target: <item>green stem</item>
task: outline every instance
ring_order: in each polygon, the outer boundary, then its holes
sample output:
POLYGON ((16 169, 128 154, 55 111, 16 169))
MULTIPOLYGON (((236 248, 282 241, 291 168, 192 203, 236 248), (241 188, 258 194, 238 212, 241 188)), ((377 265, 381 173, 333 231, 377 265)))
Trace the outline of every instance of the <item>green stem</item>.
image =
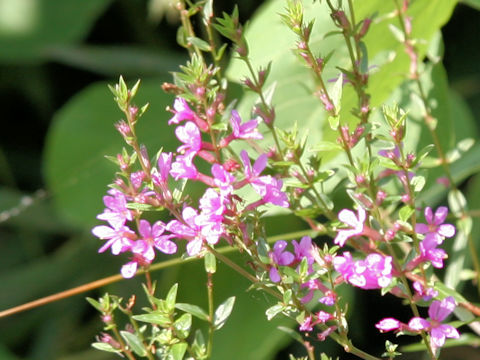
POLYGON ((208 333, 207 354, 207 358, 208 360, 211 356, 213 346, 214 324, 214 312, 213 289, 213 274, 207 271, 207 290, 208 298, 209 320, 209 329, 208 333))
POLYGON ((120 344, 122 352, 126 355, 129 360, 136 360, 130 350, 128 350, 126 345, 118 331, 118 330, 115 325, 112 329, 112 331, 115 337, 117 342, 120 344))
POLYGON ((216 258, 223 262, 237 272, 255 284, 259 284, 262 289, 266 292, 280 300, 283 300, 283 297, 272 289, 259 282, 261 281, 234 262, 211 247, 207 247, 208 251, 215 255, 216 258))

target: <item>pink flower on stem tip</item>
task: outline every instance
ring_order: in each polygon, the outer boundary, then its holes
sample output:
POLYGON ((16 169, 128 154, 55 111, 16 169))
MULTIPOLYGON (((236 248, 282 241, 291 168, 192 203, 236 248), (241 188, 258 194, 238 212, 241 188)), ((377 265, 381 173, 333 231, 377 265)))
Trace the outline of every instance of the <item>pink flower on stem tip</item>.
POLYGON ((392 257, 388 256, 383 256, 376 253, 371 253, 363 260, 354 261, 350 253, 346 252, 341 256, 336 256, 333 262, 335 270, 341 274, 345 281, 354 286, 364 289, 378 289, 387 287, 391 283, 392 277, 392 257))
POLYGON ((272 282, 278 282, 282 279, 278 271, 277 266, 287 266, 293 263, 295 259, 294 255, 290 252, 285 250, 288 245, 286 241, 280 240, 275 243, 272 252, 270 252, 270 257, 272 261, 273 265, 270 269, 269 275, 272 282))
POLYGON ((182 97, 177 97, 174 102, 174 116, 168 121, 168 125, 174 124, 178 124, 183 121, 186 120, 193 120, 197 118, 198 117, 195 112, 191 109, 185 99, 181 98, 182 97))
POLYGON ((236 110, 232 110, 230 121, 232 128, 234 138, 239 139, 253 139, 258 140, 263 138, 262 134, 257 130, 258 124, 258 120, 254 119, 249 121, 242 124, 241 121, 242 121, 240 116, 236 110))
POLYGON ((360 206, 357 213, 358 215, 357 217, 353 211, 347 209, 343 209, 338 216, 339 220, 351 227, 350 229, 339 229, 335 238, 333 242, 341 247, 343 247, 348 239, 354 236, 362 235, 364 228, 364 223, 366 219, 366 211, 360 206))
POLYGON ((428 237, 432 237, 436 240, 437 244, 441 244, 446 237, 449 238, 455 236, 455 227, 451 224, 443 224, 448 214, 448 207, 441 206, 436 210, 434 215, 430 207, 425 207, 425 217, 427 224, 422 223, 416 224, 415 230, 417 233, 424 234, 428 237))
POLYGON ((427 331, 430 336, 430 344, 434 352, 440 347, 444 345, 446 338, 459 338, 459 334, 456 328, 450 325, 441 323, 454 311, 456 304, 452 295, 440 301, 439 300, 433 301, 429 308, 428 312, 430 321, 424 319, 419 317, 415 317, 410 320, 408 324, 409 328, 415 331, 427 331))
POLYGON ((117 228, 123 226, 126 221, 131 221, 133 218, 132 212, 127 207, 127 199, 123 193, 116 189, 110 189, 107 193, 111 196, 104 196, 103 199, 104 203, 107 208, 102 213, 97 216, 97 219, 107 221, 113 228, 117 228))

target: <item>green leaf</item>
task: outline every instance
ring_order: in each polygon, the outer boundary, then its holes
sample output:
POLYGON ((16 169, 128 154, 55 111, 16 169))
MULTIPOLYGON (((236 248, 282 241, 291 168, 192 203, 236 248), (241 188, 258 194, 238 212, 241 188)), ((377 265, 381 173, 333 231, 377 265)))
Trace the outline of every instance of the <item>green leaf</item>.
POLYGON ((26 1, 12 0, 2 0, 0 14, 0 48, 4 50, 0 51, 0 62, 17 64, 19 63, 44 61, 49 59, 53 48, 67 44, 76 44, 87 35, 94 23, 113 0, 71 0, 67 1, 47 0, 26 1))
POLYGON ((178 343, 172 346, 169 352, 170 357, 171 355, 172 360, 182 360, 188 347, 188 344, 184 342, 180 342, 182 343, 178 343))
POLYGON ((120 350, 115 348, 111 345, 107 343, 99 342, 95 342, 91 344, 93 345, 91 346, 98 350, 115 353, 121 353, 121 351, 120 350))
POLYGON ((210 51, 210 45, 205 41, 199 38, 195 37, 187 37, 187 41, 195 46, 199 49, 203 51, 210 51))
POLYGON ((469 6, 475 9, 480 10, 480 0, 461 0, 460 2, 469 6))
POLYGON ((167 75, 169 72, 177 70, 178 65, 186 61, 186 56, 182 53, 175 53, 171 51, 153 51, 152 49, 126 46, 101 46, 81 45, 77 46, 60 45, 50 48, 49 57, 56 62, 103 75, 116 76, 120 75, 137 77, 167 75))
POLYGON ((174 306, 178 309, 193 315, 194 316, 202 320, 207 321, 208 321, 208 314, 200 307, 196 305, 184 303, 178 303, 174 306))
POLYGON ((293 339, 297 341, 302 344, 304 343, 304 342, 300 334, 295 330, 287 327, 281 326, 278 327, 278 329, 287 334, 293 339))
MULTIPOLYGON (((273 65, 266 86, 276 82, 276 89, 271 102, 276 105, 276 114, 275 125, 288 131, 297 120, 301 135, 308 134, 307 146, 313 146, 320 141, 335 142, 339 134, 330 128, 336 128, 338 119, 328 117, 321 103, 315 95, 316 85, 310 70, 290 50, 297 40, 296 35, 278 20, 278 13, 282 12, 285 2, 276 0, 265 3, 259 10, 258 14, 249 23, 245 31, 254 70, 272 61, 273 65)), ((398 42, 388 29, 389 24, 398 24, 398 19, 385 16, 392 13, 395 7, 393 2, 378 0, 354 4, 356 16, 360 19, 376 14, 383 20, 373 23, 363 41, 368 51, 370 65, 375 65, 375 72, 370 72, 368 92, 371 96, 370 108, 378 108, 404 83, 404 76, 408 74, 410 61, 404 50, 404 45, 398 42)), ((315 19, 313 33, 318 35, 309 42, 314 54, 327 54, 334 50, 332 57, 323 70, 324 81, 338 77, 338 66, 349 70, 350 58, 342 36, 323 36, 336 28, 332 25, 327 2, 320 2, 303 1, 305 22, 315 19)), ((411 4, 408 15, 412 17, 412 37, 423 41, 417 44, 420 62, 426 53, 430 40, 448 19, 456 3, 456 0, 447 0, 440 6, 428 1, 418 1, 411 4)), ((351 114, 352 109, 358 107, 358 99, 351 87, 347 85, 342 90, 340 120, 351 126, 357 122, 351 114)), ((233 81, 240 82, 248 73, 247 67, 240 59, 233 59, 227 71, 227 76, 233 81)), ((257 99, 256 94, 246 93, 238 104, 239 112, 244 116, 249 115, 257 99)), ((411 149, 416 149, 418 142, 422 140, 421 146, 426 145, 420 129, 413 137, 411 149)), ((270 134, 266 134, 261 144, 266 147, 274 145, 274 140, 270 134)), ((442 136, 451 137, 453 133, 448 123, 442 130, 442 136)), ((336 152, 325 154, 322 165, 335 158, 336 152)), ((403 94, 415 92, 409 88, 397 93, 399 99, 408 100, 403 94)), ((357 145, 359 155, 365 149, 357 145)), ((432 102, 437 93, 431 90, 432 102)), ((448 117, 449 111, 442 108, 443 113, 448 117)), ((328 83, 329 94, 334 85, 328 83)), ((443 98, 435 103, 443 106, 443 98)), ((326 187, 325 192, 329 192, 332 188, 326 187)), ((328 185, 333 188, 336 181, 328 185)), ((445 103, 448 108, 448 97, 445 103)), ((343 176, 340 172, 337 177, 343 176)))
POLYGON ((216 271, 216 259, 214 255, 210 252, 207 252, 204 257, 205 270, 207 273, 214 274, 216 271))
POLYGON ((402 207, 399 212, 399 217, 401 221, 407 222, 408 220, 412 215, 415 211, 415 209, 407 205, 406 205, 402 207))
POLYGON ((135 315, 132 318, 138 321, 150 323, 159 325, 165 327, 170 325, 171 324, 171 320, 170 319, 167 315, 159 313, 151 313, 147 314, 135 315))
POLYGON ((226 321, 232 312, 235 301, 235 297, 231 296, 233 297, 230 297, 226 300, 215 310, 213 322, 214 328, 217 330, 223 327, 226 321))
POLYGON ((449 257, 444 279, 445 285, 451 288, 456 288, 461 279, 462 271, 464 267, 465 259, 468 254, 468 240, 472 227, 472 218, 468 217, 464 217, 457 221, 457 231, 451 251, 449 251, 449 257))
POLYGON ((339 114, 341 109, 341 105, 342 93, 343 87, 344 77, 343 73, 340 73, 331 91, 331 98, 335 107, 335 110, 336 114, 339 114))
MULTIPOLYGON (((73 224, 83 227, 92 225, 96 222, 95 217, 103 208, 102 198, 107 190, 107 185, 113 181, 116 169, 113 164, 105 160, 104 155, 116 155, 125 145, 120 135, 115 131, 114 124, 122 115, 107 88, 107 83, 99 83, 88 87, 73 98, 56 113, 47 137, 45 155, 45 171, 48 188, 56 195, 53 197, 58 213, 73 224)), ((176 139, 171 128, 167 127, 167 120, 172 116, 164 110, 173 101, 172 97, 159 90, 159 80, 144 80, 135 99, 138 104, 149 102, 153 105, 138 122, 137 133, 141 143, 145 144, 153 156, 162 146, 165 151, 173 151, 176 147, 176 139)))
POLYGON ((466 206, 467 202, 465 198, 465 197, 461 191, 457 189, 454 189, 449 192, 448 197, 448 201, 450 209, 450 210, 456 217, 460 217, 466 209, 466 206))
POLYGON ((140 339, 136 334, 131 333, 127 331, 120 331, 120 333, 122 337, 134 353, 140 356, 146 356, 147 352, 144 346, 144 345, 140 339))
POLYGON ((178 283, 177 283, 173 285, 169 291, 165 300, 168 308, 170 312, 173 312, 173 310, 175 307, 176 300, 178 287, 178 283))
POLYGON ((273 319, 273 318, 284 310, 284 306, 281 304, 277 304, 272 306, 266 310, 266 314, 267 318, 269 321, 273 319))
POLYGON ((192 315, 188 313, 185 313, 176 320, 173 324, 179 335, 184 338, 188 337, 190 330, 192 322, 192 315))

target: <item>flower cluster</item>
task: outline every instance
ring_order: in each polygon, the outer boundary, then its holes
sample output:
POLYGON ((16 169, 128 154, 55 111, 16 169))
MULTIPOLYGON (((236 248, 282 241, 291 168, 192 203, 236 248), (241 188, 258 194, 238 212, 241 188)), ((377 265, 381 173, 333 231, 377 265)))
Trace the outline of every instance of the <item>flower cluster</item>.
POLYGON ((454 298, 450 296, 440 300, 436 300, 432 302, 428 310, 429 320, 424 319, 420 317, 414 317, 406 324, 402 323, 394 318, 386 318, 377 323, 376 326, 381 332, 390 331, 397 331, 418 333, 423 331, 428 333, 430 336, 430 344, 433 352, 444 345, 446 338, 459 338, 459 334, 456 328, 450 325, 441 323, 454 311, 456 306, 454 298))
MULTIPOLYGON (((181 144, 175 154, 163 152, 159 155, 156 168, 151 166, 146 151, 143 147, 140 156, 144 165, 141 171, 132 171, 126 156, 119 155, 118 158, 127 182, 120 178, 116 180, 115 187, 108 191, 109 195, 104 197, 105 211, 96 217, 109 223, 105 225, 96 226, 92 231, 94 235, 106 241, 98 252, 111 248, 114 255, 126 252, 131 252, 131 261, 122 267, 122 275, 128 278, 133 276, 139 266, 146 267, 155 259, 155 249, 166 254, 174 254, 177 250, 177 241, 182 239, 187 241, 186 249, 189 256, 199 255, 203 251, 206 244, 215 246, 221 238, 231 241, 227 227, 240 223, 241 216, 246 212, 265 204, 271 204, 283 207, 289 207, 288 197, 282 189, 283 181, 270 175, 262 175, 267 166, 268 158, 266 154, 260 154, 252 165, 248 154, 244 149, 240 154, 240 162, 233 158, 222 161, 218 152, 235 140, 258 139, 263 138, 257 129, 259 121, 256 119, 243 123, 237 111, 233 110, 230 119, 231 133, 215 139, 215 143, 202 140, 203 134, 208 135, 212 130, 212 125, 191 108, 185 99, 178 97, 174 103, 174 115, 167 123, 176 125, 175 134, 181 144), (186 179, 204 183, 207 187, 198 202, 197 209, 173 198, 173 191, 169 186, 170 177, 176 180, 186 179), (142 209, 138 204, 147 206, 168 208, 175 218, 166 223, 158 221, 152 226, 147 220, 141 219, 142 209), (259 196, 259 199, 249 203, 243 201, 235 193, 246 186, 251 186, 259 196), (195 162, 198 157, 211 164, 209 175, 198 171, 195 162), (136 223, 137 232, 131 228, 131 223, 136 223)), ((131 132, 124 130, 122 134, 131 132)))

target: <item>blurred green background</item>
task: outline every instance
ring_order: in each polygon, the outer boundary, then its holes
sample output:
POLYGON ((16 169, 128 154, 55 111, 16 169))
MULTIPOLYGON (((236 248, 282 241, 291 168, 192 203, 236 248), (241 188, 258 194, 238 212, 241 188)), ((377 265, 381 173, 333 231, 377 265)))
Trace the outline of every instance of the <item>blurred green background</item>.
MULTIPOLYGON (((140 136, 147 145, 173 148, 175 141, 172 130, 162 131, 169 116, 164 107, 172 103, 172 97, 162 93, 160 86, 186 59, 186 54, 176 43, 176 18, 165 0, 0 0, 0 97, 2 124, 0 135, 0 310, 116 273, 124 260, 96 252, 100 243, 89 232, 97 222, 94 216, 104 208, 101 199, 116 169, 103 157, 118 152, 123 143, 112 126, 121 116, 106 85, 116 82, 121 73, 131 85, 140 77, 143 83, 137 102, 151 102, 151 108, 140 125, 140 136)), ((140 283, 133 281, 123 281, 95 291, 0 320, 0 360, 29 359, 58 359, 67 360, 110 359, 115 357, 89 348, 102 328, 96 312, 83 300, 85 296, 96 297, 106 291, 128 297, 131 293, 140 292, 140 283)), ((287 359, 287 351, 298 351, 275 326, 292 324, 286 321, 266 322, 264 312, 272 300, 254 293, 245 293, 248 283, 225 270, 217 275, 218 303, 233 291, 239 298, 232 318, 216 338, 215 359, 287 359)), ((480 1, 469 0, 469 5, 459 3, 450 21, 442 30, 445 46, 444 60, 452 97, 459 97, 458 116, 480 119, 480 1)), ((187 278, 192 281, 179 288, 179 300, 205 303, 202 273, 191 264, 155 274, 161 293, 176 281, 187 278)), ((356 291, 357 305, 367 311, 353 316, 362 326, 372 328, 369 309, 376 308, 380 296, 365 296, 356 291)), ((241 0, 239 6, 242 22, 249 20, 262 1, 241 0)), ((480 198, 477 176, 468 176, 462 184, 472 199, 480 198)), ((301 225, 273 219, 271 226, 276 234, 301 225)), ((231 11, 235 1, 215 1, 215 12, 231 11)), ((469 354, 458 351, 448 359, 478 359, 480 353, 469 354)), ((357 340, 369 346, 368 335, 359 330, 357 340)), ((324 351, 339 351, 327 341, 324 351)))

